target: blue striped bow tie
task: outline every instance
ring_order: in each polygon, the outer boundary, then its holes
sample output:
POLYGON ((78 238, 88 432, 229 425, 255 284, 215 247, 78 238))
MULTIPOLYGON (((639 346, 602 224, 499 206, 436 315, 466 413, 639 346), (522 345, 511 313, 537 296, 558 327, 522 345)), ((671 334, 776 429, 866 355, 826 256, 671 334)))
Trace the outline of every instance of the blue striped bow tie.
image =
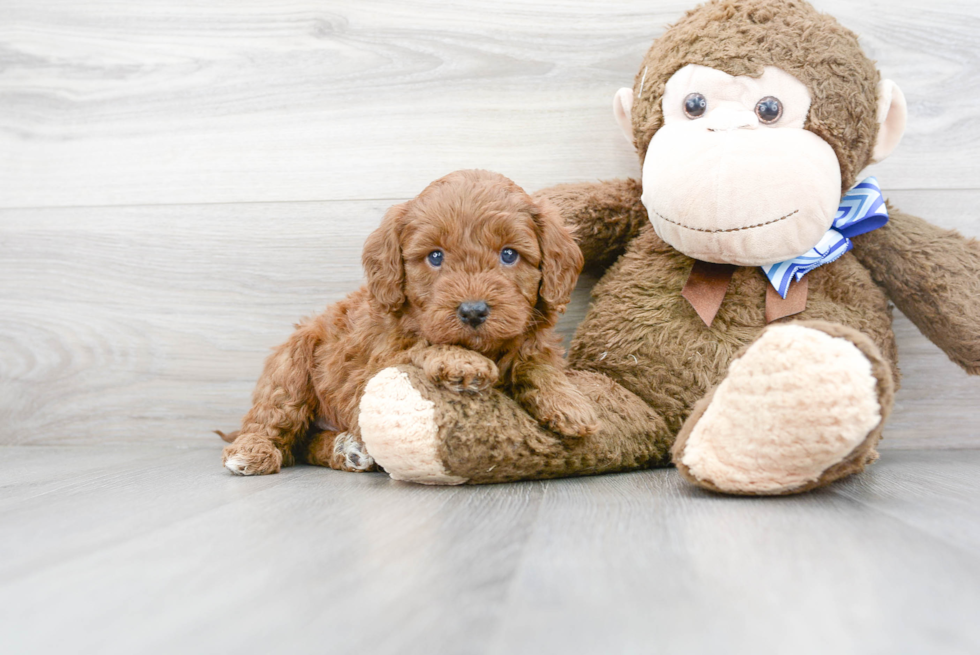
POLYGON ((780 296, 785 299, 791 282, 800 279, 808 272, 820 266, 834 261, 853 247, 850 238, 883 227, 888 221, 887 208, 876 178, 872 176, 864 179, 845 194, 838 209, 831 228, 811 250, 795 258, 762 267, 771 283, 780 296))

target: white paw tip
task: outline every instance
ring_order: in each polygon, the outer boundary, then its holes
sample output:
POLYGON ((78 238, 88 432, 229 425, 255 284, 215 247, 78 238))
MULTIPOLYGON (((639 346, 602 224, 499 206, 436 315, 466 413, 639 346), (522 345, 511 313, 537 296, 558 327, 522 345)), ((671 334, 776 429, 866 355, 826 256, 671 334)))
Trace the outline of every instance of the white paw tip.
POLYGON ((337 435, 334 442, 334 449, 335 453, 344 457, 345 465, 348 470, 357 471, 365 471, 374 466, 375 461, 358 440, 347 432, 337 435))
POLYGON ((234 456, 227 459, 224 464, 227 469, 234 474, 239 475, 246 475, 247 462, 243 458, 234 456))

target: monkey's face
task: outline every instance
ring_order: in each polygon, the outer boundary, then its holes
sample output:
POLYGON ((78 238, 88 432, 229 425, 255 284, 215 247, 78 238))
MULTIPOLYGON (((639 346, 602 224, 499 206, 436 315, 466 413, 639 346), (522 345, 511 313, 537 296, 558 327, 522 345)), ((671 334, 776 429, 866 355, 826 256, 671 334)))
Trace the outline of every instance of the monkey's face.
POLYGON ((643 167, 643 202, 658 236, 689 257, 711 262, 757 267, 802 255, 817 243, 831 225, 840 200, 841 169, 833 147, 804 127, 812 99, 807 87, 790 74, 774 67, 766 67, 761 77, 733 76, 705 66, 687 65, 668 80, 662 100, 664 123, 650 141, 643 167))

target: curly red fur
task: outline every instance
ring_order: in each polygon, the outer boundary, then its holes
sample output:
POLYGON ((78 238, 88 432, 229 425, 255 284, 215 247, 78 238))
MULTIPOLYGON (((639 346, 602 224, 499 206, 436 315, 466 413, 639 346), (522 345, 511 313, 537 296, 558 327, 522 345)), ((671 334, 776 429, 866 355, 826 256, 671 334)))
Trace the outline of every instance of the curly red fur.
POLYGON ((366 470, 361 457, 347 458, 334 444, 340 434, 359 441, 358 408, 367 381, 384 368, 413 362, 434 382, 458 393, 478 393, 494 386, 511 394, 545 425, 565 435, 586 436, 597 429, 594 407, 565 377, 560 340, 552 328, 568 301, 584 259, 554 206, 533 199, 507 177, 485 171, 458 171, 432 183, 415 199, 392 207, 366 242, 362 256, 368 283, 318 316, 301 322, 292 336, 269 357, 253 395, 253 405, 224 454, 224 461, 235 460, 237 473, 269 474, 293 463, 297 455, 310 463, 348 470, 366 470), (460 303, 484 301, 490 309, 484 322, 475 327, 460 319, 460 303), (501 250, 513 248, 519 256, 513 264, 502 263, 501 250), (427 258, 435 250, 443 251, 442 265, 434 266, 427 258))

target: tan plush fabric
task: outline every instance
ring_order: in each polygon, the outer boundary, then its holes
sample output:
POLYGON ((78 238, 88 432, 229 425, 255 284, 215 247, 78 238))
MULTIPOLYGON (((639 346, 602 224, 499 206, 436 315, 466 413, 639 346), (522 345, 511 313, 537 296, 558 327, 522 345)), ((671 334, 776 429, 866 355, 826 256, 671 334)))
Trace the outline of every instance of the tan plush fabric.
POLYGON ((435 421, 434 402, 425 399, 413 387, 407 375, 396 368, 389 368, 383 370, 369 381, 360 408, 360 423, 363 437, 368 451, 382 467, 390 467, 394 479, 433 484, 463 484, 466 478, 448 474, 439 456, 438 427, 435 421))
POLYGON ((798 324, 776 326, 764 332, 742 357, 734 361, 707 408, 691 432, 680 460, 694 478, 708 480, 723 491, 774 493, 796 488, 818 479, 823 472, 855 449, 881 420, 872 365, 862 352, 846 339, 832 337, 821 331, 798 324))
POLYGON ((834 149, 840 164, 842 194, 856 182, 858 173, 871 161, 878 126, 876 92, 880 77, 872 61, 865 56, 854 33, 840 25, 833 17, 819 12, 806 2, 794 0, 744 0, 708 3, 690 11, 653 44, 646 54, 635 79, 632 113, 636 148, 641 161, 645 159, 648 143, 664 122, 661 101, 667 81, 673 74, 690 63, 717 69, 734 76, 760 76, 765 66, 775 66, 789 73, 812 89, 817 88, 805 127, 825 141, 834 149))
POLYGON ((767 66, 760 77, 734 76, 702 66, 689 65, 676 72, 667 83, 663 104, 664 123, 650 141, 643 167, 643 201, 657 234, 676 249, 702 261, 750 266, 765 265, 802 255, 819 242, 831 225, 840 201, 840 171, 834 149, 817 135, 804 129, 811 97, 806 85, 782 70, 767 66), (762 123, 755 112, 756 104, 766 97, 778 99, 781 107, 780 118, 771 124, 762 123), (702 116, 692 119, 685 114, 684 102, 690 94, 699 94, 706 104, 702 116))
MULTIPOLYGON (((794 324, 821 331, 832 337, 847 340, 865 356, 871 365, 871 373, 876 381, 877 403, 880 413, 880 421, 854 449, 839 461, 825 469, 817 478, 795 487, 789 487, 779 490, 761 490, 749 485, 736 489, 734 484, 728 484, 726 490, 719 487, 711 479, 695 477, 684 463, 684 455, 689 437, 712 404, 718 387, 708 392, 693 408, 691 413, 677 437, 672 448, 673 459, 682 475, 692 482, 714 491, 742 495, 781 495, 805 492, 861 471, 869 464, 878 459, 876 447, 881 438, 884 425, 894 403, 895 386, 891 367, 868 337, 851 328, 822 321, 806 321, 794 324)), ((751 346, 738 355, 736 359, 751 350, 751 346)))

